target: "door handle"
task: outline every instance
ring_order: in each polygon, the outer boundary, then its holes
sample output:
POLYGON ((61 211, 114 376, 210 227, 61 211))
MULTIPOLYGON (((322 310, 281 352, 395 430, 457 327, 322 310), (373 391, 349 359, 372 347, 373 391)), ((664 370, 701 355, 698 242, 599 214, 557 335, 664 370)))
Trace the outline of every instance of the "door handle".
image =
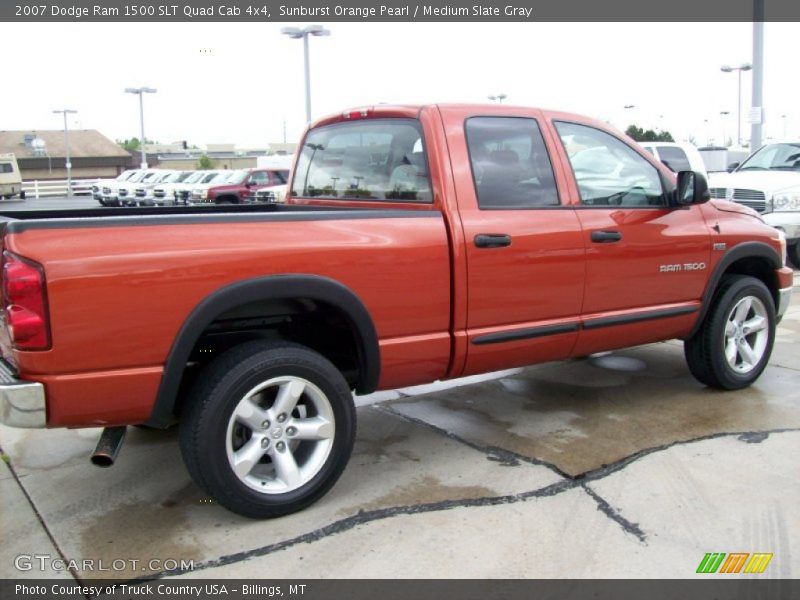
POLYGON ((491 248, 506 247, 511 245, 511 236, 506 234, 477 234, 474 239, 475 246, 479 248, 491 248))
POLYGON ((617 231, 593 231, 591 234, 591 238, 592 242, 599 243, 611 243, 619 241, 622 239, 622 234, 617 231))

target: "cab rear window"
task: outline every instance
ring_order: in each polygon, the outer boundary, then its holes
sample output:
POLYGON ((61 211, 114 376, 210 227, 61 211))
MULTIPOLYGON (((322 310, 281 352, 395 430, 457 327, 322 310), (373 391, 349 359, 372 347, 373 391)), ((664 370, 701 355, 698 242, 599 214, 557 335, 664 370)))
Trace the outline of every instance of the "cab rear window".
POLYGON ((427 158, 419 122, 412 119, 371 119, 370 120, 342 123, 318 128, 309 133, 300 152, 292 185, 292 195, 296 197, 353 200, 396 201, 431 203, 432 197, 427 158))
POLYGON ((13 172, 13 168, 11 163, 0 163, 0 173, 11 173, 13 172))

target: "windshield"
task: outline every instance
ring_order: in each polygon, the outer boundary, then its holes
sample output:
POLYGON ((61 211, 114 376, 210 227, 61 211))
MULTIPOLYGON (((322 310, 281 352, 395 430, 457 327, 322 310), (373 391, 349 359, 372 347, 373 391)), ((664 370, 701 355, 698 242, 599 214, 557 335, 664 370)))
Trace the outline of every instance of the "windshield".
POLYGON ((739 167, 738 171, 757 170, 796 170, 800 171, 800 143, 778 143, 764 146, 752 155, 739 167))
POLYGON ((195 183, 201 180, 207 173, 206 171, 196 171, 194 172, 187 172, 190 173, 187 178, 182 182, 186 183, 195 183))
POLYGON ((199 183, 208 183, 212 181, 216 180, 216 178, 220 176, 221 172, 217 171, 210 171, 205 173, 205 175, 200 179, 199 183))
POLYGON ((148 173, 147 171, 139 171, 137 172, 136 172, 129 178, 126 180, 130 183, 136 183, 142 180, 148 173))
POLYGON ((149 172, 151 173, 147 173, 144 177, 139 180, 139 182, 143 183, 148 182, 155 182, 160 174, 157 172, 149 172))
POLYGON ((169 180, 169 179, 176 174, 173 172, 169 172, 165 173, 162 173, 156 176, 154 179, 150 180, 151 183, 163 183, 169 180))
POLYGON ((224 181, 231 184, 238 184, 242 182, 248 174, 248 171, 242 170, 232 171, 224 181))
POLYGON ((132 176, 138 172, 135 170, 126 170, 121 173, 116 179, 118 181, 122 182, 128 180, 128 179, 134 177, 132 176))
POLYGON ((162 179, 161 183, 175 183, 180 182, 185 180, 191 172, 175 172, 171 173, 162 179))
POLYGON ((225 182, 230 175, 230 171, 219 171, 221 172, 216 172, 215 176, 209 179, 205 179, 204 182, 215 183, 220 183, 225 182))

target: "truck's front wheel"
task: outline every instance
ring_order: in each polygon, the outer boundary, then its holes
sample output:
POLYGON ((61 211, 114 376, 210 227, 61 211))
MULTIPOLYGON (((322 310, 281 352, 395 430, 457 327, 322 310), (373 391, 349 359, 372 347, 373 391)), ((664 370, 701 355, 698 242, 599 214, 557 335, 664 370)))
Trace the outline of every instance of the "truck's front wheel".
POLYGON ((251 342, 231 349, 209 364, 197 383, 180 425, 180 446, 187 468, 198 485, 223 506, 237 513, 254 518, 277 517, 303 509, 323 496, 339 478, 349 458, 354 443, 356 422, 352 396, 345 380, 335 366, 318 353, 300 345, 251 342))
POLYGON ((731 275, 723 278, 706 318, 698 332, 684 343, 685 356, 691 372, 699 381, 711 387, 728 390, 738 389, 748 386, 758 378, 766 366, 773 347, 776 323, 774 301, 769 291, 761 281, 752 277, 737 275, 731 275))

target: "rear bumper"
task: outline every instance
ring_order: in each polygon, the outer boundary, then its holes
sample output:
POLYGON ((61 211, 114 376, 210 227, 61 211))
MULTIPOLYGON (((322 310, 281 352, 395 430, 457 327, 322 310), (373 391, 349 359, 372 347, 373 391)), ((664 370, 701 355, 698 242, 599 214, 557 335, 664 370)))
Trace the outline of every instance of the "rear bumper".
POLYGON ((0 361, 0 424, 20 428, 44 428, 46 424, 46 403, 44 387, 41 383, 18 380, 6 364, 0 361))

